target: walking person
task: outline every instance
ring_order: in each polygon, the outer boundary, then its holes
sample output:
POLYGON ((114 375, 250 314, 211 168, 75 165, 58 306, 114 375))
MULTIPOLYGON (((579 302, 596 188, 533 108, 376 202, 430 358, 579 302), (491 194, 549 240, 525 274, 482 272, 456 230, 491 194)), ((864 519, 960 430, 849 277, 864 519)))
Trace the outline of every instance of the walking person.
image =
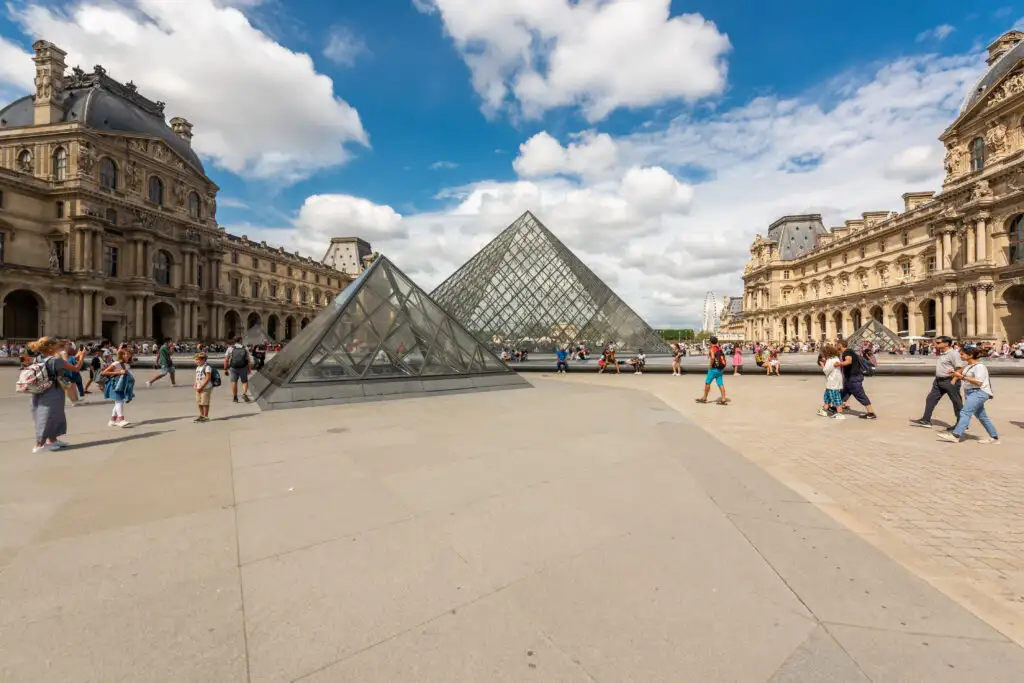
POLYGON ((726 366, 726 359, 722 348, 719 346, 717 337, 713 336, 710 339, 710 345, 708 350, 709 364, 709 369, 707 370, 703 395, 695 401, 699 403, 707 403, 709 393, 712 381, 716 383, 720 392, 720 398, 716 403, 720 405, 727 405, 729 402, 724 385, 723 372, 726 366))
POLYGON ((681 362, 682 352, 680 344, 677 342, 672 344, 673 357, 672 362, 672 371, 673 376, 681 376, 681 362))
MULTIPOLYGON (((79 370, 73 371, 64 371, 59 378, 66 396, 72 407, 77 407, 84 399, 84 390, 80 371, 82 364, 79 364, 79 370)), ((67 364, 75 364, 73 359, 80 356, 84 358, 86 352, 84 347, 76 350, 75 344, 70 340, 64 340, 60 354, 67 364)))
MULTIPOLYGON (((909 421, 911 425, 927 428, 933 427, 931 420, 934 411, 943 396, 948 396, 952 404, 954 413, 953 426, 958 422, 963 403, 961 396, 961 383, 954 375, 956 371, 965 365, 958 351, 952 348, 952 339, 946 335, 936 340, 936 345, 939 352, 936 363, 935 374, 930 392, 927 396, 923 418, 909 421)), ((949 431, 954 428, 950 426, 949 431)))
POLYGON ((156 375, 150 380, 146 382, 147 387, 151 387, 154 383, 165 376, 169 376, 172 387, 176 386, 175 373, 175 367, 173 361, 171 349, 171 337, 163 339, 157 353, 157 365, 159 369, 156 375))
POLYGON ((224 356, 224 371, 228 372, 231 385, 232 397, 233 402, 238 403, 238 382, 242 383, 242 397, 245 402, 251 402, 248 393, 248 378, 252 365, 252 360, 248 351, 242 344, 242 340, 239 336, 224 356))
POLYGON ((851 395, 867 410, 859 416, 863 419, 877 419, 869 398, 865 392, 863 386, 864 372, 861 363, 864 362, 855 352, 848 348, 846 339, 838 339, 837 344, 840 351, 840 359, 839 364, 842 369, 843 375, 842 403, 845 407, 851 395))
POLYGON ((104 386, 104 397, 109 400, 113 400, 113 410, 107 426, 122 428, 128 427, 132 424, 124 417, 124 404, 134 399, 134 376, 130 371, 130 353, 126 350, 118 350, 115 361, 102 371, 107 380, 104 386))
POLYGON ((743 358, 741 345, 738 344, 734 346, 733 353, 733 375, 737 376, 741 374, 743 363, 743 358))
POLYGON ((35 444, 31 452, 54 451, 69 445, 58 438, 67 434, 67 425, 64 388, 60 380, 66 372, 78 372, 82 366, 85 353, 84 349, 80 349, 73 360, 64 358, 61 354, 63 343, 53 337, 44 337, 28 345, 28 350, 38 357, 49 386, 39 393, 33 394, 31 400, 31 406, 35 430, 35 444))
POLYGON ((961 443, 972 416, 978 418, 988 434, 988 438, 980 439, 977 443, 986 444, 999 444, 999 438, 996 430, 985 409, 985 402, 994 397, 988 369, 981 361, 982 349, 975 347, 964 347, 959 353, 966 366, 962 369, 953 370, 952 378, 964 381, 965 398, 959 413, 958 421, 952 431, 939 433, 939 438, 954 443, 961 443))
POLYGON ((821 350, 820 356, 822 369, 825 376, 825 390, 822 408, 816 413, 823 417, 831 417, 838 420, 846 419, 843 414, 842 391, 844 382, 842 368, 839 364, 839 350, 831 344, 826 344, 821 350))

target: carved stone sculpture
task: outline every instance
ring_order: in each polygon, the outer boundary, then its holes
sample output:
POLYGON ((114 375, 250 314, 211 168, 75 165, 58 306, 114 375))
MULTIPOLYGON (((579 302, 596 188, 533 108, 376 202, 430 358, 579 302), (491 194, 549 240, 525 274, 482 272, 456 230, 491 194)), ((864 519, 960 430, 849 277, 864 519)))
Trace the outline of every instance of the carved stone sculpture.
POLYGON ((59 255, 55 244, 51 246, 48 260, 49 268, 55 275, 61 272, 59 255))
POLYGON ((125 174, 125 183, 127 188, 132 191, 135 191, 139 189, 141 181, 141 175, 137 163, 134 161, 128 161, 126 165, 125 174))
POLYGON ((1007 128, 999 119, 991 122, 984 138, 985 143, 986 155, 992 158, 997 158, 1002 156, 1006 153, 1007 139, 1007 128))
POLYGON ((173 198, 177 206, 184 206, 186 198, 186 185, 180 180, 176 180, 173 182, 172 189, 173 198))
POLYGON ((972 189, 971 197, 972 201, 991 198, 994 194, 991 188, 988 180, 979 180, 972 189))
POLYGON ((956 171, 956 156, 954 151, 954 147, 951 143, 946 149, 946 153, 944 159, 944 166, 947 178, 954 175, 956 171))
POLYGON ((79 143, 78 158, 78 174, 80 177, 90 175, 95 164, 95 155, 90 144, 86 142, 79 143))

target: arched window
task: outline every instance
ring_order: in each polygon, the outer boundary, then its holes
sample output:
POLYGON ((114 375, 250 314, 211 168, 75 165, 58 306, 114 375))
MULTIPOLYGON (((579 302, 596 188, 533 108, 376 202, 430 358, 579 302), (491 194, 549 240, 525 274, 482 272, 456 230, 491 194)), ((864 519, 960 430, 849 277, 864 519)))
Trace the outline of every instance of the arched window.
POLYGON ((148 195, 149 201, 161 206, 163 205, 164 193, 164 185, 161 179, 156 176, 151 176, 148 185, 148 195))
POLYGON ((113 160, 108 157, 103 157, 99 163, 99 181, 101 187, 109 189, 116 189, 117 185, 117 168, 113 160))
POLYGON ((158 285, 167 286, 171 286, 171 260, 170 256, 166 251, 160 250, 155 253, 154 258, 154 280, 158 285))
POLYGON ((53 172, 54 176, 57 181, 63 181, 67 179, 67 164, 68 160, 66 150, 62 147, 58 147, 53 154, 53 172))
POLYGON ((294 302, 294 292, 293 287, 289 285, 285 289, 285 300, 289 302, 294 302))
POLYGON ((1009 263, 1024 262, 1024 214, 1015 217, 1011 222, 1009 233, 1009 263))
POLYGON ((201 219, 201 205, 199 196, 195 191, 189 193, 188 202, 188 208, 190 217, 194 219, 201 219))
POLYGON ((969 146, 970 160, 970 167, 971 171, 983 170, 985 163, 985 144, 983 138, 979 137, 972 140, 969 146))
POLYGON ((269 293, 270 297, 276 299, 278 295, 278 287, 276 282, 269 282, 269 293))
POLYGON ((257 280, 253 280, 251 283, 251 298, 259 298, 260 290, 260 282, 257 280))
POLYGON ((24 173, 31 173, 34 171, 33 158, 31 151, 26 149, 20 152, 18 156, 18 170, 24 173))

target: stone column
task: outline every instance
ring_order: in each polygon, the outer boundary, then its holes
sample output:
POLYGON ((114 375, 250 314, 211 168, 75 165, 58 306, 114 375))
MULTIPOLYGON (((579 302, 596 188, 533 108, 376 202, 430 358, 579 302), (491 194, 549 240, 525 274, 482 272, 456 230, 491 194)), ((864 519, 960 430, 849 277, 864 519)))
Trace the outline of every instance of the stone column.
POLYGON ((143 246, 144 263, 143 261, 145 277, 149 280, 153 280, 154 276, 153 251, 153 245, 147 241, 143 246))
POLYGON ((988 240, 987 231, 987 222, 985 217, 978 218, 977 226, 975 231, 977 243, 976 250, 976 257, 978 261, 984 262, 988 260, 987 251, 987 244, 988 240))
POLYGON ((966 336, 971 337, 977 337, 975 309, 976 303, 976 291, 974 287, 969 287, 966 292, 965 298, 966 302, 966 323, 967 327, 966 336))
POLYGON ((93 293, 94 301, 94 309, 93 332, 94 336, 102 336, 102 314, 103 300, 104 296, 102 291, 97 291, 93 293))
POLYGON ((838 336, 833 316, 829 314, 830 315, 826 315, 826 327, 827 331, 826 335, 827 339, 831 340, 836 338, 838 336))
POLYGON ((935 266, 936 270, 942 270, 944 266, 943 235, 939 232, 936 236, 935 244, 936 264, 935 266))
POLYGON ((144 300, 143 296, 140 295, 135 297, 134 306, 134 312, 135 310, 132 333, 134 338, 139 339, 144 336, 144 308, 143 304, 144 300))
POLYGON ((103 248, 103 234, 101 230, 97 229, 92 232, 93 250, 93 256, 94 270, 99 271, 104 271, 103 248))
POLYGON ((83 231, 79 230, 73 234, 75 249, 75 254, 74 269, 77 271, 85 271, 84 246, 85 242, 84 241, 83 231))
POLYGON ((908 336, 918 336, 918 320, 921 315, 919 308, 918 302, 914 301, 908 301, 907 304, 908 332, 908 336))
POLYGON ((944 270, 952 267, 952 236, 951 231, 947 230, 942 234, 943 262, 941 268, 944 270))
POLYGON ((953 298, 953 293, 949 291, 942 292, 942 307, 941 330, 942 335, 950 336, 952 332, 953 298))
POLYGON ((967 230, 966 244, 967 248, 966 252, 967 254, 967 263, 972 264, 976 261, 976 252, 975 248, 976 244, 976 232, 974 226, 969 226, 967 230))
POLYGON ((144 326, 144 337, 149 338, 153 336, 152 303, 150 297, 146 296, 143 302, 143 309, 145 325, 144 326))
POLYGON ((142 277, 144 273, 142 268, 143 260, 143 247, 141 241, 135 241, 133 244, 133 275, 136 277, 142 277))
MULTIPOLYGON (((224 331, 223 327, 224 323, 223 316, 223 307, 218 305, 218 306, 211 307, 211 312, 214 318, 212 322, 212 326, 215 331, 215 339, 220 342, 224 337, 224 331)), ((219 262, 217 262, 217 268, 219 271, 219 262)))
POLYGON ((93 322, 93 293, 89 291, 81 292, 82 305, 81 314, 81 336, 89 336, 93 334, 92 328, 93 322))
POLYGON ((199 336, 198 329, 199 305, 197 302, 193 302, 192 307, 192 336, 195 340, 199 336))
POLYGON ((191 312, 191 303, 186 301, 181 304, 181 329, 179 332, 180 337, 183 339, 189 338, 191 326, 190 316, 191 312))
POLYGON ((989 292, 991 289, 991 285, 980 285, 977 290, 976 301, 977 310, 976 319, 977 336, 983 338, 989 335, 988 321, 989 319, 989 292))

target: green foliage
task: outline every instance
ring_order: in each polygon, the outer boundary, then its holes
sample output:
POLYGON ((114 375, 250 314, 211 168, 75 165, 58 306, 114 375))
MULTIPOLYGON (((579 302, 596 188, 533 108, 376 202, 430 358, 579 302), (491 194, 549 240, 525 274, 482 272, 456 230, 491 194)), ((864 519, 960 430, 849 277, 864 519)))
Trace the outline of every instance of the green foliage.
POLYGON ((691 329, 661 329, 656 332, 665 340, 669 342, 680 341, 693 341, 695 338, 695 332, 691 329))

